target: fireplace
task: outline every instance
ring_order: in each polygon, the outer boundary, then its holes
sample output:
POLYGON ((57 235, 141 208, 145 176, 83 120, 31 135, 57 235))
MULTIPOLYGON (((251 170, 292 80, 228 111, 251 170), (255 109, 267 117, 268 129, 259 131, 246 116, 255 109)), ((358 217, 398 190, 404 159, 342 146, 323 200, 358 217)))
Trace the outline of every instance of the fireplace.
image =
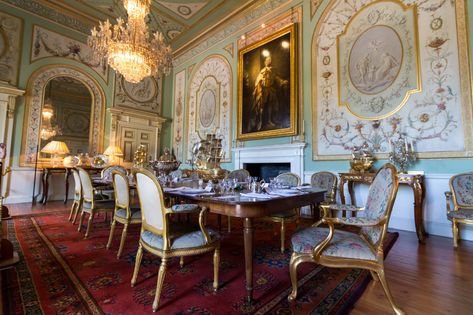
POLYGON ((273 178, 277 176, 282 173, 289 172, 291 171, 291 167, 290 163, 244 163, 243 168, 247 170, 251 175, 265 180, 265 182, 269 182, 270 178, 273 178))
POLYGON ((234 169, 239 169, 243 168, 248 169, 251 175, 261 177, 267 180, 271 177, 276 177, 280 171, 295 173, 303 179, 304 167, 304 151, 305 143, 291 143, 287 144, 247 147, 239 147, 233 149, 235 158, 234 169), (254 167, 260 169, 256 172, 264 171, 265 173, 268 165, 270 169, 275 169, 277 173, 258 175, 250 168, 254 167))

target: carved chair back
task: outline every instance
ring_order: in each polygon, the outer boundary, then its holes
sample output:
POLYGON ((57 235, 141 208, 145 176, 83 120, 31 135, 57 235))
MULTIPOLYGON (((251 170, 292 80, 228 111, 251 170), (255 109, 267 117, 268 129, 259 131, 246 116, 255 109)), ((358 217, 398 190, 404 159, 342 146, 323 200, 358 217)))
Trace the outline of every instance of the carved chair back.
POLYGON ((228 179, 232 179, 236 178, 238 181, 239 182, 245 182, 250 175, 250 173, 245 169, 238 169, 230 172, 227 176, 228 179))
POLYGON ((326 202, 333 203, 335 202, 336 198, 337 187, 338 179, 336 175, 330 172, 323 171, 315 173, 311 176, 311 186, 321 188, 327 190, 326 197, 326 202))
POLYGON ((127 217, 130 217, 131 215, 129 207, 130 200, 129 193, 129 184, 127 176, 122 173, 117 171, 113 171, 112 175, 114 190, 116 210, 119 208, 127 210, 127 217))
POLYGON ((364 212, 365 219, 378 220, 386 219, 383 225, 372 227, 362 227, 360 232, 371 244, 374 248, 378 248, 384 244, 382 244, 386 233, 393 205, 397 194, 398 186, 398 181, 396 168, 391 164, 387 163, 378 171, 375 178, 370 186, 364 212))
POLYGON ((473 171, 468 173, 463 173, 455 175, 450 179, 449 184, 452 195, 453 200, 454 210, 458 210, 459 208, 466 209, 473 209, 473 171))
POLYGON ((300 185, 301 184, 301 180, 299 176, 297 174, 289 172, 284 173, 280 174, 276 177, 276 180, 292 187, 295 187, 300 185))
POLYGON ((101 179, 104 180, 108 181, 112 181, 112 172, 116 171, 121 173, 125 175, 127 174, 127 170, 122 166, 118 165, 112 165, 103 169, 101 173, 101 179))
POLYGON ((136 171, 135 175, 138 194, 141 208, 142 218, 142 230, 148 230, 158 235, 165 235, 167 230, 165 216, 166 210, 164 202, 163 192, 161 186, 152 172, 144 169, 141 169, 136 171))
POLYGON ((74 191, 74 200, 79 201, 82 197, 82 186, 79 173, 78 172, 76 169, 72 169, 72 172, 75 186, 74 191))
POLYGON ((82 188, 83 199, 85 203, 90 203, 93 208, 94 198, 94 191, 92 183, 92 181, 88 172, 83 169, 79 167, 77 169, 79 174, 82 188))

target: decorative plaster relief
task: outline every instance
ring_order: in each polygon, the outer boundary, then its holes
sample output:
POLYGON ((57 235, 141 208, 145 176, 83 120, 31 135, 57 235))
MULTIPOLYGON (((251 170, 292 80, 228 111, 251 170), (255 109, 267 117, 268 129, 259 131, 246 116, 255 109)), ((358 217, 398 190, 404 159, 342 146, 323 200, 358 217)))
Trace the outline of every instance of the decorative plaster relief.
POLYGON ((8 82, 13 85, 16 85, 18 81, 18 75, 22 37, 23 24, 21 19, 2 12, 0 12, 0 80, 8 82))
POLYGON ((44 96, 45 88, 47 84, 52 78, 65 76, 73 78, 80 81, 88 88, 92 95, 92 106, 93 117, 91 123, 92 132, 89 147, 89 154, 94 155, 102 151, 103 131, 103 119, 105 107, 105 97, 99 84, 90 76, 86 74, 79 69, 61 65, 50 65, 40 69, 31 75, 28 84, 26 94, 26 100, 25 117, 23 131, 23 138, 21 152, 20 165, 24 166, 34 164, 38 151, 39 133, 41 122, 41 113, 44 96))
POLYGON ((430 1, 414 0, 384 0, 385 3, 409 5, 417 5, 417 14, 419 46, 419 70, 422 81, 422 92, 411 95, 405 105, 395 114, 383 119, 369 121, 358 118, 350 113, 347 108, 339 105, 338 91, 341 80, 339 76, 337 54, 339 35, 346 31, 346 27, 355 15, 366 8, 368 16, 388 16, 394 12, 381 1, 361 0, 346 1, 338 0, 332 2, 325 10, 314 32, 312 43, 313 128, 313 158, 318 159, 345 159, 354 146, 360 146, 365 140, 376 153, 389 153, 389 140, 397 138, 400 133, 404 133, 408 139, 414 141, 416 151, 420 153, 420 157, 468 156, 473 148, 471 141, 471 90, 467 47, 465 13, 465 1, 434 0, 430 1), (381 3, 377 6, 366 6, 372 3, 381 3), (450 23, 441 23, 444 21, 453 21, 450 23))
POLYGON ((231 138, 232 134, 231 122, 232 100, 232 75, 231 68, 227 60, 223 56, 217 55, 212 55, 200 63, 191 77, 188 98, 187 132, 188 138, 186 142, 187 148, 186 150, 187 154, 186 158, 190 159, 192 155, 192 145, 206 138, 206 134, 210 133, 214 133, 223 138, 222 145, 225 153, 224 162, 231 161, 231 138))
POLYGON ((115 94, 114 107, 129 108, 159 114, 161 114, 162 108, 162 78, 147 77, 138 83, 134 84, 127 81, 121 75, 117 74, 115 82, 115 94))
POLYGON ((33 42, 33 46, 31 50, 31 62, 48 57, 60 57, 75 60, 91 68, 96 72, 107 82, 108 72, 108 65, 104 59, 95 57, 90 47, 86 44, 46 29, 36 25, 33 28, 34 39, 33 42))
POLYGON ((207 3, 208 2, 184 3, 173 3, 165 1, 157 1, 159 4, 167 8, 176 14, 185 19, 189 19, 193 16, 204 7, 207 3))
POLYGON ((173 147, 174 153, 176 157, 180 162, 184 161, 184 123, 185 101, 186 70, 184 69, 175 75, 174 84, 175 84, 174 95, 174 100, 173 131, 173 147))

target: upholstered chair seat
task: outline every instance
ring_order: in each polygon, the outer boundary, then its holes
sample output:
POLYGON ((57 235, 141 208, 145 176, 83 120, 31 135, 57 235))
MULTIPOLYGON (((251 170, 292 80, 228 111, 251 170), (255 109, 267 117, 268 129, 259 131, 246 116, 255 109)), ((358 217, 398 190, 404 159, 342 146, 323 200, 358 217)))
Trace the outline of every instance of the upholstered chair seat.
MULTIPOLYGON (((384 240, 398 188, 398 181, 396 169, 390 164, 386 164, 378 172, 370 187, 363 213, 364 217, 336 218, 331 216, 331 205, 321 205, 324 215, 321 221, 308 228, 298 231, 293 235, 291 240, 293 251, 290 262, 290 274, 292 286, 292 291, 288 298, 291 302, 297 298, 297 268, 300 263, 311 262, 329 267, 340 268, 360 268, 369 270, 376 281, 380 281, 390 304, 397 315, 405 313, 395 304, 385 278, 384 267, 384 240), (360 227, 356 233, 339 229, 335 229, 335 225, 343 225, 360 227), (320 223, 328 224, 328 228, 319 226, 320 223)), ((343 208, 347 210, 358 211, 360 208, 343 208)))
POLYGON ((199 210, 199 206, 196 204, 174 204, 176 205, 172 205, 171 210, 177 212, 186 212, 199 210))
MULTIPOLYGON (((138 209, 134 208, 132 208, 130 209, 131 213, 131 219, 136 219, 141 220, 141 212, 139 208, 138 209)), ((116 216, 120 218, 125 219, 127 218, 127 213, 126 209, 119 208, 115 213, 115 217, 116 216)))
POLYGON ((455 249, 458 245, 458 240, 460 235, 459 230, 459 224, 473 224, 473 172, 468 173, 462 173, 454 176, 449 180, 450 191, 446 192, 445 191, 447 215, 447 219, 452 222, 453 241, 455 249))
MULTIPOLYGON (((367 243, 359 234, 340 230, 335 230, 335 233, 331 241, 320 255, 324 256, 328 256, 351 259, 376 260, 376 255, 367 243)), ((322 228, 312 227, 299 231, 293 235, 291 240, 293 251, 301 253, 311 253, 314 248, 327 238, 329 232, 329 228, 322 228)))
MULTIPOLYGON (((172 245, 170 249, 182 249, 199 247, 207 245, 209 243, 214 241, 219 238, 219 234, 215 231, 211 229, 207 229, 208 233, 210 237, 210 242, 207 242, 204 236, 201 231, 194 231, 186 233, 177 237, 173 239, 172 245)), ((154 233, 150 231, 143 231, 141 234, 141 239, 148 245, 156 249, 163 250, 163 237, 154 233)))

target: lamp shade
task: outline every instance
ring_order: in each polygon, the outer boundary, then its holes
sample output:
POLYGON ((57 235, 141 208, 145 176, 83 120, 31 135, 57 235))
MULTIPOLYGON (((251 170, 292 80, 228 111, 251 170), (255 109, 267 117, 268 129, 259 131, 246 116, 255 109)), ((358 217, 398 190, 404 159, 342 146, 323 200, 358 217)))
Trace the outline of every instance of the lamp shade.
POLYGON ((41 153, 54 154, 60 155, 69 153, 69 150, 67 146, 64 142, 60 141, 52 141, 48 143, 41 149, 41 153))
POLYGON ((103 154, 109 156, 123 156, 123 152, 122 152, 121 148, 115 145, 109 145, 106 149, 103 154))

